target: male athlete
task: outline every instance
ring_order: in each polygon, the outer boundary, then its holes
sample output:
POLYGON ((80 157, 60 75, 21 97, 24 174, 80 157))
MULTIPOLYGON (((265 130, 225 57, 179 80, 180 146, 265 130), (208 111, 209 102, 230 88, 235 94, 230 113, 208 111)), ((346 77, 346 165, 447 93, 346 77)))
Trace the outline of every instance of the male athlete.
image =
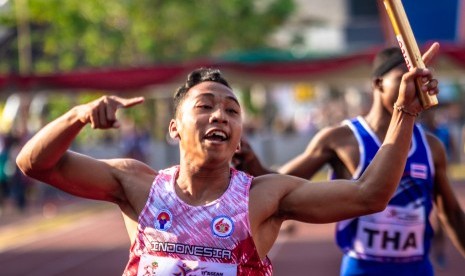
MULTIPOLYGON (((291 219, 305 222, 326 223, 382 211, 395 190, 402 173, 410 146, 403 141, 411 141, 415 118, 411 113, 420 113, 422 107, 415 93, 414 79, 422 79, 422 93, 438 94, 437 83, 428 69, 417 69, 404 75, 396 103, 399 108, 393 111, 392 121, 383 144, 364 174, 357 180, 338 180, 313 183, 297 177, 274 174, 254 178, 230 167, 231 158, 239 147, 242 131, 242 109, 230 86, 217 69, 198 69, 189 74, 187 81, 177 91, 174 98, 175 114, 169 125, 170 137, 179 140, 180 164, 163 170, 157 171, 137 160, 124 158, 97 159, 68 150, 71 144, 83 127, 89 124, 95 129, 108 129, 120 126, 115 115, 117 110, 142 103, 143 98, 126 99, 114 96, 105 96, 86 104, 76 106, 40 130, 24 147, 17 158, 17 164, 25 174, 76 196, 112 202, 119 206, 132 244, 129 259, 124 275, 174 275, 189 271, 195 271, 204 275, 272 275, 272 267, 267 255, 276 239, 283 221, 291 219)), ((430 52, 432 56, 437 50, 436 45, 430 52)))

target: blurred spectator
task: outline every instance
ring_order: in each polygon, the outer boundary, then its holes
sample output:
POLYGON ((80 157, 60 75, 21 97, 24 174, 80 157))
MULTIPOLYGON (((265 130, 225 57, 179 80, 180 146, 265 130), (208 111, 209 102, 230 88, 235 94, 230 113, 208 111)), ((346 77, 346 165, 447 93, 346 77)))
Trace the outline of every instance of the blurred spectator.
POLYGON ((0 152, 0 179, 1 181, 0 202, 3 206, 6 200, 10 199, 14 202, 14 206, 21 212, 25 210, 27 203, 27 189, 29 180, 21 172, 17 167, 15 161, 17 155, 22 146, 20 137, 12 133, 9 133, 2 136, 2 146, 0 152))
POLYGON ((8 178, 7 171, 9 152, 9 147, 6 136, 1 134, 0 135, 0 211, 2 207, 3 207, 5 199, 9 196, 8 178))

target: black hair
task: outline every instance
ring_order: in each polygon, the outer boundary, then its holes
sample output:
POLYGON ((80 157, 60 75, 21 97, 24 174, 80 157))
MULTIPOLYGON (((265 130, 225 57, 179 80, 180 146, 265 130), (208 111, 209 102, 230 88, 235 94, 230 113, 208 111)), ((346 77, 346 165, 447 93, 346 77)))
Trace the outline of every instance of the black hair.
POLYGON ((379 52, 375 57, 372 68, 372 77, 376 78, 382 76, 401 64, 405 64, 404 56, 401 49, 398 47, 389 47, 379 52))
POLYGON ((176 90, 173 100, 174 104, 174 111, 177 115, 178 108, 183 100, 188 91, 193 87, 198 84, 206 81, 210 81, 219 83, 231 88, 229 84, 226 80, 222 75, 219 69, 207 68, 202 68, 195 69, 195 70, 188 74, 186 82, 176 90))

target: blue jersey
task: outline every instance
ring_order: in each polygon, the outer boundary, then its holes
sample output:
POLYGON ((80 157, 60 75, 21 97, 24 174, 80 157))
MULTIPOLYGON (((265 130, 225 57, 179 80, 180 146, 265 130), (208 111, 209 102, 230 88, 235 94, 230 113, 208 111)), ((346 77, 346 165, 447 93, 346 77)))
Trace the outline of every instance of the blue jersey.
MULTIPOLYGON (((381 212, 339 222, 336 231, 336 237, 338 245, 344 252, 344 257, 341 269, 341 275, 416 275, 433 275, 433 270, 428 257, 433 230, 429 221, 429 216, 432 206, 434 167, 430 150, 424 132, 419 125, 415 125, 410 149, 405 169, 399 185, 385 210, 381 212)), ((343 122, 351 128, 359 144, 360 161, 353 178, 358 179, 370 163, 382 144, 363 118, 358 118, 343 122)))

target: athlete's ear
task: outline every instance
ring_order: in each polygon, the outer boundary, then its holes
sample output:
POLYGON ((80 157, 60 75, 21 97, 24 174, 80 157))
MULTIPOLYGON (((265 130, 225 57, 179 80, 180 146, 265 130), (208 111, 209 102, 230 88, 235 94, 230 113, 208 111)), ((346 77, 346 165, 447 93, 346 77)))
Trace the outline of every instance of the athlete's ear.
POLYGON ((375 77, 377 78, 373 78, 372 83, 373 89, 374 89, 378 90, 383 91, 383 87, 382 82, 383 84, 383 79, 380 77, 375 77))
POLYGON ((171 138, 176 140, 179 139, 180 141, 180 137, 176 121, 175 119, 171 119, 170 123, 169 124, 169 133, 171 138))
POLYGON ((239 143, 237 147, 235 152, 239 152, 241 149, 241 143, 239 143))

